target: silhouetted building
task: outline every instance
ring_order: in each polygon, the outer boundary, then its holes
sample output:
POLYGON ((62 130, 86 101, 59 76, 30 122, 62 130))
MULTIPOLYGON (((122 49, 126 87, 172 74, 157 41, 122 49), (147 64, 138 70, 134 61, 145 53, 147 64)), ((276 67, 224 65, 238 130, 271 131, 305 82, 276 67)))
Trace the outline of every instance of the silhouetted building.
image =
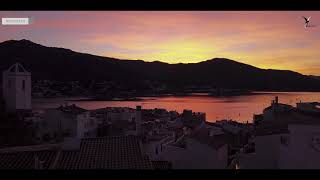
POLYGON ((316 115, 320 115, 320 103, 318 102, 299 102, 301 103, 297 103, 297 107, 298 111, 305 113, 308 113, 316 115))
POLYGON ((296 109, 291 106, 271 107, 264 111, 263 118, 255 128, 255 138, 253 139, 255 144, 255 151, 252 153, 242 153, 238 155, 238 161, 239 159, 238 167, 244 169, 253 169, 251 168, 260 169, 264 169, 268 168, 273 169, 312 169, 320 167, 320 158, 319 154, 320 150, 320 114, 315 113, 316 103, 311 104, 305 103, 298 103, 296 109), (273 108, 277 108, 274 112, 273 108), (264 116, 267 112, 268 116, 264 116))
POLYGON ((189 134, 185 134, 176 141, 176 142, 164 145, 162 151, 159 155, 159 159, 165 160, 171 162, 173 169, 222 169, 227 167, 228 159, 228 144, 230 144, 232 140, 232 136, 224 134, 212 134, 210 128, 201 128, 195 131, 194 131, 189 134))

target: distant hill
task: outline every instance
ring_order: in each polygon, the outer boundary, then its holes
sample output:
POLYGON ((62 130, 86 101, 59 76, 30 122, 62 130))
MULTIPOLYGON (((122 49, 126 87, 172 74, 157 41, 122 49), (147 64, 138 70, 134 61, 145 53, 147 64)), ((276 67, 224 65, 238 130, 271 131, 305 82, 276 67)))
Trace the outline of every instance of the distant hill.
POLYGON ((313 77, 312 78, 320 80, 320 76, 309 75, 309 77, 313 77))
POLYGON ((320 91, 320 79, 310 76, 306 76, 296 72, 285 70, 260 69, 253 66, 222 58, 216 58, 198 63, 180 64, 169 64, 157 61, 155 62, 145 62, 141 60, 123 60, 75 52, 69 49, 50 47, 46 47, 32 42, 28 40, 11 40, 0 43, 0 70, 6 69, 12 64, 16 62, 22 63, 26 68, 32 72, 32 79, 44 79, 64 81, 75 80, 83 81, 92 80, 111 80, 131 84, 140 81, 155 81, 168 84, 169 86, 182 87, 187 85, 198 86, 209 86, 213 87, 226 88, 258 90, 297 91, 320 91))

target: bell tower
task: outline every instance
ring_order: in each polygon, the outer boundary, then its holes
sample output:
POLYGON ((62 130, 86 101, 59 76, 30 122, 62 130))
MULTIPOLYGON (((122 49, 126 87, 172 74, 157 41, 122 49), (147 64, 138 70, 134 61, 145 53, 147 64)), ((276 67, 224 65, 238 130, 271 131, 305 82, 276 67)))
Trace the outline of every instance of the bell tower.
POLYGON ((6 110, 9 112, 13 112, 22 110, 22 111, 26 110, 30 110, 32 109, 31 104, 31 73, 25 70, 23 66, 19 63, 16 63, 11 66, 10 66, 8 70, 4 71, 3 72, 3 95, 5 102, 6 106, 6 110))

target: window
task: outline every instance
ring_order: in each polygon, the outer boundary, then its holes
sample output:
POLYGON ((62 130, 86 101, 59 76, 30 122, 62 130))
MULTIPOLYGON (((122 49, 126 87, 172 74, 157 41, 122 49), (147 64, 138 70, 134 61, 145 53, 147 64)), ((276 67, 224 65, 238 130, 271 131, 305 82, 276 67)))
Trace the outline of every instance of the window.
POLYGON ((22 89, 24 92, 25 88, 25 80, 22 80, 22 89))

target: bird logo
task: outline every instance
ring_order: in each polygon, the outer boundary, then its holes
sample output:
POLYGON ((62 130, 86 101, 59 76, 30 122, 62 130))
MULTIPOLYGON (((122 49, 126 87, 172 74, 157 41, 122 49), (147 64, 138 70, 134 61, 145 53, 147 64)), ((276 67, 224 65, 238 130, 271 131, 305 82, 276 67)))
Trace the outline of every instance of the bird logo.
POLYGON ((309 27, 309 24, 311 16, 307 18, 303 16, 303 17, 305 21, 305 27, 304 25, 305 28, 309 27))
POLYGON ((301 17, 303 17, 305 21, 304 26, 306 28, 313 27, 317 27, 315 25, 311 25, 309 24, 310 22, 311 16, 307 18, 303 16, 301 17))

